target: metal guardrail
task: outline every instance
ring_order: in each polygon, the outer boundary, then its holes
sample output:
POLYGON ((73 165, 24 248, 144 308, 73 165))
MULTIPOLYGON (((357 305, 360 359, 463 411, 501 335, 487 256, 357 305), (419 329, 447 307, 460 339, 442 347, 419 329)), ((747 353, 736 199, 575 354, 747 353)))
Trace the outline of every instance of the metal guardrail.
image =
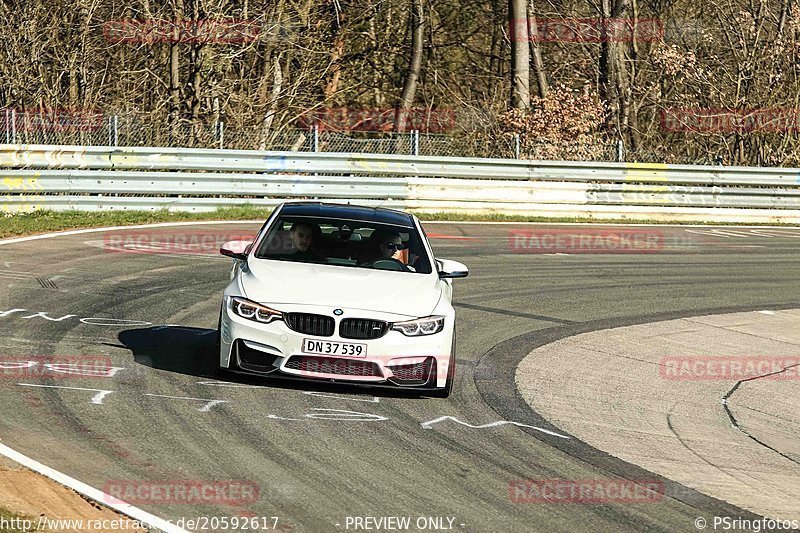
POLYGON ((0 191, 0 211, 13 212, 46 209, 112 210, 159 209, 202 211, 222 206, 249 204, 270 207, 288 199, 325 199, 431 212, 497 213, 576 217, 691 220, 703 221, 800 222, 800 169, 617 163, 539 161, 341 153, 284 152, 165 148, 129 148, 23 145, 0 145, 0 191))

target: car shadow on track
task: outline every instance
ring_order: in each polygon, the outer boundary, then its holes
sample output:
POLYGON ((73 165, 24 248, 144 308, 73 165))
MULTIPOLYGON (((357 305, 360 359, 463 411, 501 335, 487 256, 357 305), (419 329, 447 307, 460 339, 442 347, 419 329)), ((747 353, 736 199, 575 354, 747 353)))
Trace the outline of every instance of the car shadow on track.
POLYGON ((119 333, 118 338, 122 346, 132 351, 135 363, 156 369, 211 380, 223 381, 233 384, 260 386, 275 388, 341 394, 367 395, 381 397, 412 398, 427 398, 423 391, 414 391, 292 379, 251 376, 226 372, 221 374, 216 367, 215 338, 216 330, 184 326, 170 325, 125 330, 119 333))
POLYGON ((135 362, 152 368, 183 374, 206 378, 215 378, 216 370, 212 360, 216 330, 203 328, 170 325, 124 330, 118 336, 120 343, 133 352, 135 362))

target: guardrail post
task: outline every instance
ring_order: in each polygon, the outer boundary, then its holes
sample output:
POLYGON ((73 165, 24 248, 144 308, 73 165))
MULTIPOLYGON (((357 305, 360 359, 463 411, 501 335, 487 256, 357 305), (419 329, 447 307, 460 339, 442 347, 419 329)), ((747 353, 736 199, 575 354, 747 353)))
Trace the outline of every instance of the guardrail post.
POLYGON ((224 122, 220 120, 219 125, 219 141, 220 149, 224 149, 224 122))
POLYGON ((11 140, 13 144, 16 144, 16 110, 12 109, 11 112, 11 130, 12 138, 11 140))
POLYGON ((515 159, 520 159, 520 136, 517 132, 515 135, 515 159))
POLYGON ((9 120, 10 110, 6 108, 4 113, 5 117, 5 124, 6 144, 10 144, 10 127, 9 120))
POLYGON ((319 152, 319 129, 317 124, 316 123, 313 127, 313 151, 315 152, 319 152))
POLYGON ((621 139, 617 141, 617 162, 624 162, 625 160, 624 144, 622 140, 621 139))
POLYGON ((115 147, 119 146, 118 131, 118 115, 114 114, 116 115, 113 115, 113 146, 115 147))
POLYGON ((419 130, 411 130, 412 150, 412 155, 419 156, 419 130))

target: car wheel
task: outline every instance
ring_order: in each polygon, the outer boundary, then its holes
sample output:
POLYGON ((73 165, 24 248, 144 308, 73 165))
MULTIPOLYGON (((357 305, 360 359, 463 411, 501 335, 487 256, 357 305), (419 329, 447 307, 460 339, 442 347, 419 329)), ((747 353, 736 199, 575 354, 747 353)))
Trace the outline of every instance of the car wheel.
POLYGON ((452 343, 450 361, 449 360, 447 380, 444 387, 440 389, 436 389, 429 392, 428 396, 439 398, 445 398, 449 397, 452 391, 455 379, 456 363, 456 352, 455 350, 456 344, 455 332, 452 343))

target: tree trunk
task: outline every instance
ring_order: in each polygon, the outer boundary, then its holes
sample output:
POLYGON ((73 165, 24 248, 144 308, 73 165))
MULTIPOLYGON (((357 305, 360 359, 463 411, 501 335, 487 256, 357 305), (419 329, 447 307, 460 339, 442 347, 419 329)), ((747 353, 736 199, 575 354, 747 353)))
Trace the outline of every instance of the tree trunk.
POLYGON ((631 104, 632 98, 631 73, 635 59, 635 51, 628 53, 629 43, 619 40, 617 35, 609 34, 608 29, 614 27, 616 32, 617 25, 612 25, 612 19, 621 19, 630 20, 628 0, 601 0, 600 25, 599 94, 601 99, 607 103, 610 112, 607 122, 608 129, 616 130, 618 138, 624 141, 631 135, 632 125, 636 125, 636 118, 631 115, 635 110, 631 104))
POLYGON ((626 90, 623 95, 626 101, 627 115, 627 127, 630 138, 630 150, 637 151, 641 143, 638 119, 638 108, 635 104, 633 90, 636 85, 637 73, 638 51, 638 28, 639 14, 637 0, 631 0, 633 24, 633 36, 630 48, 630 58, 626 63, 630 65, 630 70, 627 81, 626 90))
POLYGON ((345 41, 344 28, 347 12, 339 10, 339 5, 337 2, 334 6, 335 16, 331 19, 330 29, 332 36, 332 49, 330 55, 330 61, 329 65, 330 73, 328 80, 324 88, 323 92, 325 100, 329 100, 338 92, 341 75, 341 61, 344 55, 345 47, 345 41))
POLYGON ((535 73, 539 96, 543 98, 547 96, 548 86, 547 79, 542 59, 538 36, 538 30, 536 22, 533 0, 529 0, 528 5, 528 31, 530 47, 530 53, 533 60, 533 64, 535 73))
POLYGON ((268 110, 264 117, 262 125, 262 130, 259 142, 259 150, 265 150, 267 139, 273 123, 276 112, 279 99, 283 85, 283 79, 280 61, 280 54, 274 58, 273 71, 273 81, 271 95, 271 99, 268 110))
MULTIPOLYGON (((613 64, 610 60, 610 44, 607 39, 601 37, 600 48, 600 54, 598 64, 598 90, 601 100, 607 102, 611 112, 608 119, 610 125, 615 119, 615 112, 612 106, 612 87, 611 85, 613 78, 612 70, 613 64)), ((607 27, 608 21, 611 16, 611 0, 601 0, 600 24, 601 28, 607 27)))
POLYGON ((325 100, 329 100, 335 95, 339 88, 339 84, 341 75, 341 60, 344 54, 345 44, 344 37, 339 33, 340 29, 337 27, 337 33, 334 41, 330 59, 332 75, 325 87, 324 92, 325 100))
POLYGON ((69 101, 70 107, 77 108, 79 105, 79 84, 78 82, 79 78, 77 61, 77 51, 75 51, 70 54, 69 65, 69 101))
MULTIPOLYGON (((373 76, 372 81, 373 87, 372 89, 374 102, 376 106, 380 108, 384 105, 384 96, 381 90, 382 81, 380 77, 380 74, 377 69, 373 69, 373 76)), ((368 34, 373 48, 373 50, 378 50, 378 41, 375 20, 375 14, 372 15, 369 20, 368 34)))
POLYGON ((510 103, 511 107, 521 109, 528 109, 530 105, 530 67, 529 40, 527 18, 527 2, 523 0, 509 0, 509 14, 511 45, 511 94, 510 103))
POLYGON ((192 142, 199 140, 201 125, 199 118, 200 112, 201 97, 200 78, 200 71, 202 63, 202 45, 198 45, 193 47, 190 54, 190 68, 187 85, 187 100, 186 105, 192 126, 192 142))
MULTIPOLYGON (((169 86, 170 98, 170 119, 172 126, 173 136, 177 133, 177 129, 180 116, 180 105, 181 101, 180 92, 180 51, 178 42, 174 42, 170 44, 169 69, 169 74, 170 82, 169 86)), ((184 10, 183 0, 175 0, 174 19, 177 22, 183 20, 184 10)), ((179 37, 179 30, 176 26, 174 30, 174 40, 177 41, 179 37)))
POLYGON ((418 80, 420 76, 423 55, 424 37, 423 0, 411 0, 411 52, 408 71, 401 96, 395 112, 395 132, 405 131, 407 123, 407 111, 413 103, 415 97, 418 80))
POLYGON ((497 24, 493 19, 492 28, 492 35, 490 48, 489 65, 489 73, 494 74, 496 70, 496 64, 499 60, 500 52, 498 48, 502 47, 502 39, 501 37, 502 25, 497 24))
POLYGON ((791 11, 792 4, 791 0, 782 0, 781 9, 778 27, 778 34, 782 36, 784 32, 786 25, 787 19, 791 11))

